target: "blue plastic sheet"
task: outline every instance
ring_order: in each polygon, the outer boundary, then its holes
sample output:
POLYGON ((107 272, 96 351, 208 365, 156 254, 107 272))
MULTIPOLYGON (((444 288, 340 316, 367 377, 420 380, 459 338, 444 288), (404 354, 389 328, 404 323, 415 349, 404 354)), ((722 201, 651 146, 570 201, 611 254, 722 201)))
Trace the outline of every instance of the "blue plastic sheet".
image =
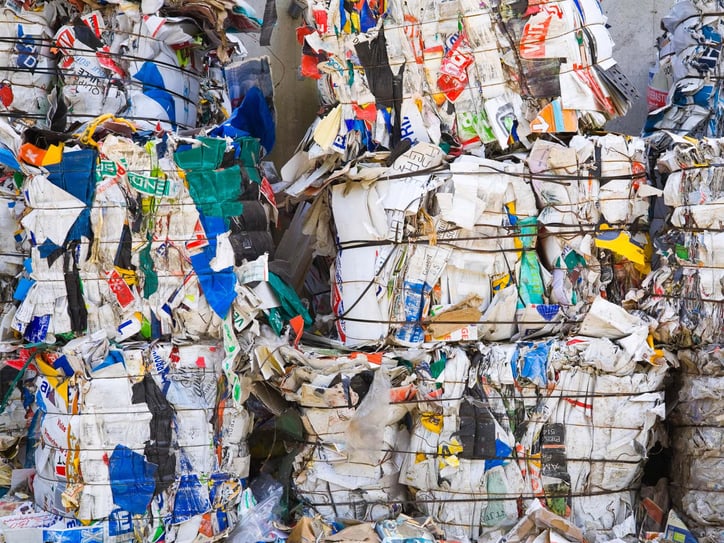
POLYGON ((275 145, 275 127, 272 113, 261 90, 257 87, 252 87, 247 92, 240 106, 234 110, 230 118, 224 123, 209 133, 218 137, 229 137, 236 138, 250 135, 259 139, 268 154, 275 145))
POLYGON ((49 173, 48 180, 55 185, 82 201, 86 207, 81 213, 69 231, 65 241, 80 241, 81 237, 92 238, 92 232, 90 217, 90 207, 93 201, 96 182, 95 176, 96 152, 90 148, 71 152, 64 152, 61 163, 45 166, 49 173))
POLYGON ((180 523, 190 519, 195 516, 206 513, 211 507, 208 496, 208 492, 202 485, 197 475, 190 473, 181 476, 174 502, 173 517, 173 523, 180 523))
POLYGON ((165 90, 166 86, 162 75, 154 62, 145 62, 137 73, 132 76, 143 84, 143 94, 159 103, 168 116, 169 121, 175 123, 176 119, 176 115, 174 98, 169 91, 165 90))
POLYGON ((222 318, 227 315, 236 297, 236 276, 232 267, 219 271, 214 271, 211 267, 211 262, 216 254, 216 237, 225 231, 224 221, 217 217, 202 217, 202 221, 209 244, 200 252, 191 256, 191 262, 202 290, 211 308, 222 318))
POLYGON ((155 491, 155 477, 157 466, 146 461, 144 456, 120 444, 115 447, 109 461, 109 472, 114 503, 123 509, 133 514, 144 514, 149 505, 155 491))
POLYGON ((552 341, 544 341, 540 342, 523 342, 519 343, 511 361, 513 375, 515 379, 524 378, 539 386, 544 386, 548 383, 547 374, 547 363, 552 343, 552 341))

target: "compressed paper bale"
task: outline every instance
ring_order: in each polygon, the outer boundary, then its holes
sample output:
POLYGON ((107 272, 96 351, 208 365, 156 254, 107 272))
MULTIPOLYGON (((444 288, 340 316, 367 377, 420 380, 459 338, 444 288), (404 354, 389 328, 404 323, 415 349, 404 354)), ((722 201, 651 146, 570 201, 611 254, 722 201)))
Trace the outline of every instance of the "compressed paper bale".
POLYGON ((718 211, 722 204, 720 157, 722 153, 721 141, 717 139, 681 141, 651 137, 650 156, 656 159, 658 182, 664 184, 664 202, 674 208, 668 223, 659 225, 656 237, 658 267, 647 279, 644 285, 649 295, 641 306, 661 323, 657 333, 662 341, 673 342, 683 347, 721 342, 722 335, 721 318, 723 296, 721 264, 718 257, 724 240, 718 231, 718 211))
MULTIPOLYGON (((123 365, 123 350, 115 350, 109 356, 108 343, 97 334, 89 338, 79 338, 65 345, 66 369, 75 366, 79 372, 66 386, 77 402, 78 413, 48 412, 50 404, 43 404, 39 420, 41 434, 48 437, 34 449, 39 476, 43 481, 38 487, 35 502, 47 510, 84 520, 104 520, 126 500, 115 485, 128 489, 141 484, 145 490, 132 503, 139 522, 149 521, 151 496, 173 497, 173 483, 192 473, 212 480, 237 481, 248 472, 248 464, 245 440, 249 429, 248 416, 239 405, 235 417, 247 419, 232 433, 221 434, 220 449, 227 452, 220 467, 213 446, 215 434, 210 421, 219 407, 217 400, 222 350, 216 343, 177 347, 170 344, 157 344, 153 350, 129 350, 127 365, 123 365), (118 471, 106 459, 121 446, 137 459, 135 467, 118 471), (138 370, 139 356, 153 361, 155 372, 168 399, 149 375, 129 373, 138 370), (138 477, 139 461, 144 466, 153 466, 145 483, 138 477), (186 383, 184 390, 173 390, 167 386, 173 382, 186 383)), ((46 363, 44 380, 53 379, 58 395, 63 376, 46 363)), ((228 507, 234 495, 230 494, 214 507, 228 507)), ((42 374, 37 381, 43 387, 42 374)))
MULTIPOLYGON (((3 212, 0 221, 12 235, 1 240, 0 246, 13 256, 2 261, 0 287, 12 297, 5 274, 20 272, 19 310, 2 311, 2 339, 41 344, 24 384, 28 423, 33 420, 42 439, 28 441, 38 466, 35 499, 38 507, 94 526, 73 531, 71 521, 44 518, 25 524, 29 531, 8 536, 19 538, 86 538, 125 541, 141 530, 174 540, 221 537, 239 520, 236 510, 242 478, 248 475, 250 460, 246 442, 253 420, 243 405, 243 387, 235 370, 233 327, 231 312, 224 331, 218 301, 223 273, 235 280, 236 254, 226 229, 242 212, 241 196, 253 198, 265 221, 256 220, 254 234, 268 234, 274 191, 258 170, 261 149, 253 144, 254 135, 263 135, 267 152, 271 150, 274 130, 269 105, 272 93, 244 90, 259 99, 253 104, 234 91, 248 122, 254 108, 269 122, 262 126, 222 127, 218 138, 180 138, 175 131, 221 115, 229 93, 218 67, 229 59, 223 20, 233 15, 236 25, 245 20, 227 4, 178 8, 171 17, 109 7, 55 20, 66 8, 52 3, 3 10, 0 21, 13 39, 0 47, 7 75, 0 87, 0 107, 27 127, 20 140, 10 122, 2 124, 3 212), (198 146, 215 143, 231 164, 214 163, 214 175, 223 178, 216 188, 234 203, 220 206, 223 215, 215 224, 198 212, 209 204, 196 191, 192 197, 186 185, 187 172, 173 162, 173 151, 184 145, 198 146), (127 448, 130 468, 121 470, 130 480, 118 482, 114 452, 121 445, 127 448), (192 258, 206 251, 215 289, 192 258), (59 132, 78 120, 75 137, 59 132), (219 57, 204 55, 219 43, 219 57), (156 343, 172 337, 174 345, 156 343), (238 160, 230 150, 242 148, 238 160), (25 202, 15 202, 16 191, 25 202)), ((11 446, 18 398, 14 391, 0 425, 2 446, 11 446)), ((241 75, 234 83, 249 83, 241 75)), ((233 287, 225 294, 237 297, 233 287)))
POLYGON ((721 115, 718 94, 708 80, 708 73, 718 73, 721 49, 721 39, 702 41, 699 36, 711 34, 718 35, 722 26, 722 17, 712 10, 711 3, 704 0, 693 0, 689 2, 676 2, 662 20, 663 35, 658 40, 658 56, 649 85, 649 114, 644 127, 644 133, 650 134, 656 131, 670 130, 682 135, 717 137, 722 136, 721 115), (710 111, 715 112, 712 118, 710 111))
POLYGON ((52 37, 51 26, 55 17, 54 8, 47 4, 41 9, 27 9, 23 7, 17 10, 9 6, 3 8, 0 14, 0 26, 3 35, 7 38, 0 47, 0 77, 4 83, 5 92, 2 102, 2 108, 16 113, 41 126, 45 126, 45 116, 50 108, 49 94, 54 82, 55 60, 49 49, 48 43, 52 37))
POLYGON ((721 534, 724 503, 721 498, 721 479, 718 475, 724 469, 721 454, 724 431, 721 426, 722 412, 724 405, 721 394, 724 377, 724 369, 720 345, 712 345, 690 350, 683 350, 678 354, 682 364, 681 374, 677 375, 672 392, 674 398, 671 415, 671 439, 672 455, 670 491, 674 505, 686 520, 688 526, 699 538, 715 540, 721 534))
MULTIPOLYGON (((330 193, 316 193, 315 217, 329 217, 329 231, 336 231, 340 242, 330 279, 337 337, 349 345, 389 343, 412 348, 428 341, 508 340, 518 332, 523 337, 555 333, 567 318, 579 319, 585 312, 598 313, 589 304, 604 290, 612 303, 620 304, 637 288, 650 268, 646 237, 629 226, 634 222, 646 224, 651 199, 660 192, 647 184, 642 174, 645 160, 643 139, 608 136, 577 137, 570 145, 536 142, 524 162, 496 161, 465 154, 451 161, 449 171, 391 180, 364 174, 367 170, 395 175, 395 166, 385 169, 371 159, 356 164, 354 173, 345 165, 330 175, 320 170, 315 173, 333 184, 330 193), (440 330, 428 324, 475 293, 482 301, 453 326, 440 330), (615 182, 609 177, 624 180, 629 188, 612 200, 601 194, 600 187, 615 182), (598 227, 600 208, 606 202, 617 215, 608 226, 598 227), (360 213, 364 232, 355 229, 360 222, 349 218, 360 213), (335 181, 340 174, 351 177, 344 185, 335 181), (600 164, 593 162, 594 155, 601 157, 600 164), (332 209, 320 215, 321 207, 332 209)), ((410 161, 407 174, 421 167, 413 158, 430 159, 429 143, 412 145, 394 164, 404 159, 410 161)), ((309 233, 322 231, 318 225, 309 233)), ((625 349, 640 349, 632 344, 625 349)))

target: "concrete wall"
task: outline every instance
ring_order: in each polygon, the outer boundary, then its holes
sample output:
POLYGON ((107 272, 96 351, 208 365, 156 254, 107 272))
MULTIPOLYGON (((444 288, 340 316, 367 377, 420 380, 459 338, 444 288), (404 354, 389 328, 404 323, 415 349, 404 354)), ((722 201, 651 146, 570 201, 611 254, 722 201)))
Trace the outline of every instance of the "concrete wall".
MULTIPOLYGON (((271 48, 262 48, 250 37, 245 41, 251 56, 268 55, 271 59, 275 88, 278 134, 277 145, 270 157, 279 169, 292 154, 314 117, 318 106, 316 87, 313 81, 299 79, 298 74, 300 48, 295 39, 295 29, 301 20, 293 20, 287 13, 287 9, 292 0, 277 0, 278 22, 273 35, 271 48)), ((601 4, 607 16, 613 38, 616 43, 614 54, 622 70, 639 90, 640 98, 626 117, 610 122, 608 130, 636 135, 640 132, 646 113, 646 89, 649 69, 655 59, 655 42, 660 33, 660 19, 673 6, 674 0, 602 0, 601 4)), ((262 14, 264 1, 256 0, 252 3, 262 14)))
POLYGON ((656 55, 655 45, 657 37, 661 34, 660 20, 670 9, 675 0, 602 0, 601 5, 608 18, 611 33, 615 42, 614 57, 618 62, 623 72, 639 90, 640 97, 631 110, 625 117, 610 122, 607 127, 611 131, 621 132, 636 135, 640 133, 646 114, 646 92, 649 69, 655 61, 656 55))
MULTIPOLYGON (((300 63, 301 49, 296 40, 295 32, 302 19, 292 19, 286 12, 292 0, 277 0, 278 21, 272 36, 271 47, 260 47, 258 43, 258 35, 246 35, 243 40, 250 57, 259 56, 269 56, 275 88, 275 104, 277 116, 277 142, 270 157, 279 170, 293 154, 298 144, 315 117, 318 107, 317 89, 314 81, 297 77, 300 63)), ((249 2, 261 16, 264 11, 264 0, 254 0, 249 2)))

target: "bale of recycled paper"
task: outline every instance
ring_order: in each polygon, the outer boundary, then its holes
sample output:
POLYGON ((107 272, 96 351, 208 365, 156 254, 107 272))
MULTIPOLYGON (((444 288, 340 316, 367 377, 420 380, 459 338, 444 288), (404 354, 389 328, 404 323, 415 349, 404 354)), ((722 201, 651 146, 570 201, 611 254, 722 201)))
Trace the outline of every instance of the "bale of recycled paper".
MULTIPOLYGON (((569 321, 580 321, 598 294, 605 292, 609 300, 620 303, 640 287, 650 268, 650 240, 646 232, 651 199, 662 192, 647 183, 643 139, 609 135, 592 137, 574 136, 568 145, 538 139, 523 161, 485 159, 465 154, 444 165, 441 149, 425 142, 413 146, 387 167, 373 160, 357 162, 358 170, 327 175, 320 186, 314 186, 314 201, 306 216, 304 232, 311 236, 317 253, 336 258, 330 273, 332 315, 323 318, 335 322, 336 339, 350 346, 381 344, 415 347, 427 342, 499 341, 560 332, 569 321)), ((309 180, 301 180, 286 190, 304 195, 309 180)))
POLYGON ((724 468, 721 453, 724 442, 724 430, 720 424, 724 413, 724 398, 722 394, 724 383, 724 356, 720 345, 711 345, 692 350, 680 351, 678 355, 681 367, 676 379, 673 408, 671 415, 671 441, 673 449, 670 492, 677 510, 684 518, 689 529, 703 541, 718 541, 724 531, 724 500, 722 496, 722 472, 724 468))
POLYGON ((0 30, 3 40, 0 46, 0 110, 13 121, 21 121, 17 128, 18 132, 22 130, 21 126, 34 125, 47 128, 47 116, 51 106, 51 95, 55 81, 56 62, 50 50, 50 41, 53 35, 51 28, 56 19, 55 9, 51 3, 43 3, 39 6, 34 6, 30 3, 21 5, 5 5, 0 12, 0 30))
POLYGON ((670 131, 680 136, 717 137, 724 135, 722 103, 717 81, 721 68, 722 42, 721 38, 722 16, 715 3, 704 0, 687 0, 675 2, 668 14, 662 18, 661 25, 665 33, 657 39, 657 63, 650 75, 649 90, 649 113, 643 131, 646 136, 661 131, 670 131))
MULTIPOLYGON (((63 100, 59 118, 70 124, 75 121, 86 123, 103 114, 122 115, 135 121, 144 128, 155 129, 160 126, 176 129, 191 129, 197 126, 202 83, 205 77, 203 55, 208 46, 202 23, 190 17, 164 17, 131 9, 86 12, 73 21, 59 27, 52 37, 53 50, 60 53, 60 96, 56 99, 63 100)), ((223 97, 218 103, 206 103, 206 107, 218 108, 224 101, 223 97)), ((206 117, 217 118, 217 111, 205 112, 206 117)))
POLYGON ((512 344, 481 345, 469 358, 462 350, 441 349, 433 357, 434 363, 416 366, 418 401, 415 405, 410 445, 399 479, 412 489, 418 506, 438 522, 448 537, 466 540, 501 537, 519 520, 518 504, 541 500, 549 510, 565 518, 596 540, 618 533, 635 533, 635 497, 656 421, 664 417, 663 381, 667 371, 667 362, 651 365, 651 361, 625 349, 624 345, 637 339, 623 334, 616 341, 603 338, 578 336, 565 340, 548 339, 512 344), (620 359, 616 367, 603 362, 608 357, 620 359))
MULTIPOLYGON (((648 138, 650 160, 655 166, 655 182, 663 188, 663 197, 656 209, 658 217, 654 224, 655 267, 643 284, 645 295, 638 307, 656 319, 654 334, 656 341, 678 347, 678 367, 669 400, 672 459, 670 492, 675 512, 679 514, 690 531, 704 541, 719 541, 724 533, 721 520, 724 508, 720 484, 722 436, 722 366, 721 343, 724 332, 721 324, 724 298, 724 262, 721 258, 724 242, 721 232, 721 210, 724 205, 721 161, 724 151, 722 140, 717 138, 687 139, 667 133, 657 133, 648 138)), ((676 4, 668 20, 668 30, 677 32, 669 46, 675 48, 669 62, 679 76, 692 68, 703 53, 703 45, 689 38, 719 27, 722 18, 697 14, 708 8, 701 2, 682 2, 676 4)), ((681 126, 682 132, 694 135, 719 134, 718 110, 707 123, 699 122, 697 108, 716 108, 716 97, 707 94, 705 82, 688 76, 675 80, 673 102, 665 109, 651 114, 650 118, 663 119, 659 124, 663 127, 672 114, 689 116, 693 124, 681 126), (704 91, 692 102, 686 103, 688 85, 697 85, 704 91)), ((720 45, 711 44, 711 51, 720 50, 720 45)))
POLYGON ((527 4, 484 5, 474 2, 461 2, 454 5, 427 5, 423 2, 366 3, 341 7, 308 4, 304 26, 298 34, 303 40, 301 74, 319 81, 326 115, 312 126, 313 134, 304 151, 323 161, 349 161, 380 146, 391 150, 408 143, 454 144, 458 149, 507 148, 513 143, 524 142, 533 134, 574 132, 584 128, 600 128, 608 119, 625 113, 636 92, 618 69, 612 54, 613 44, 598 0, 564 1, 529 9, 527 4))
POLYGON ((653 272, 643 284, 648 295, 640 307, 656 318, 659 324, 656 331, 656 340, 685 347, 719 343, 724 339, 721 323, 724 297, 724 261, 721 256, 724 249, 721 212, 724 207, 724 193, 721 188, 721 181, 724 170, 721 166, 721 158, 724 154, 724 144, 720 139, 688 140, 656 137, 650 140, 659 180, 663 188, 663 204, 670 213, 666 222, 659 224, 654 240, 657 264, 653 272))
MULTIPOLYGON (((225 31, 231 19, 237 24, 249 19, 231 4, 168 6, 155 2, 124 9, 98 6, 69 18, 62 16, 45 3, 45 11, 22 11, 17 17, 19 33, 15 46, 23 62, 29 66, 35 61, 40 68, 28 87, 38 90, 17 101, 16 109, 20 109, 37 94, 41 103, 33 113, 42 123, 44 114, 48 111, 52 127, 62 129, 75 123, 87 124, 100 115, 120 115, 133 120, 144 129, 190 130, 202 125, 223 122, 232 110, 232 100, 224 78, 223 66, 233 59, 237 65, 248 53, 237 37, 230 37, 225 31), (54 74, 53 65, 46 67, 43 63, 48 50, 59 57, 57 79, 54 74), (44 37, 44 49, 34 45, 38 32, 44 37), (53 94, 45 98, 40 91, 49 92, 50 83, 54 84, 53 94), (38 21, 24 32, 23 25, 38 21), (42 17, 54 17, 46 21, 42 17)), ((240 81, 234 80, 234 109, 242 102, 249 87, 238 89, 240 81)), ((36 73, 18 64, 16 80, 36 73)), ((265 89, 265 97, 271 101, 272 92, 265 89)), ((12 23, 12 13, 8 7, 8 21, 12 23)), ((13 101, 10 93, 6 107, 13 101)))
POLYGON ((151 525, 171 536, 198 529, 202 519, 207 517, 212 535, 224 534, 237 520, 235 508, 240 498, 242 479, 248 476, 249 456, 245 441, 251 429, 251 418, 241 405, 229 405, 229 389, 221 379, 224 348, 211 342, 177 346, 165 343, 143 346, 111 347, 103 330, 89 336, 77 338, 61 348, 40 353, 34 360, 39 372, 35 385, 39 413, 38 432, 40 437, 34 452, 36 471, 33 487, 35 503, 44 511, 86 522, 101 521, 101 525, 116 518, 127 518, 126 533, 133 533, 134 523, 151 525))
POLYGON ((402 453, 406 448, 406 433, 402 420, 409 409, 405 403, 412 389, 408 381, 409 371, 388 354, 347 353, 325 349, 315 349, 301 343, 295 348, 263 326, 260 333, 253 336, 252 376, 265 381, 299 412, 305 435, 295 453, 293 479, 294 495, 310 514, 318 514, 328 520, 335 518, 375 520, 399 513, 407 497, 405 488, 398 482, 402 453))
POLYGON ((390 358, 384 357, 379 365, 362 356, 353 359, 343 356, 329 358, 307 353, 307 357, 297 357, 297 364, 291 366, 279 386, 286 398, 297 402, 307 437, 307 443, 296 456, 294 464, 294 492, 304 506, 328 519, 339 518, 366 520, 379 520, 400 512, 401 504, 407 501, 406 489, 398 482, 403 453, 407 448, 407 434, 401 422, 408 408, 399 402, 406 400, 410 387, 404 383, 409 374, 404 367, 396 367, 390 358))
POLYGON ((266 195, 269 184, 259 171, 260 146, 258 140, 245 136, 233 140, 205 137, 172 144, 154 136, 142 146, 125 134, 133 129, 124 120, 112 123, 110 132, 96 143, 96 149, 67 145, 60 147, 59 155, 44 166, 48 174, 32 173, 23 182, 26 210, 20 222, 33 244, 23 277, 29 285, 11 326, 28 340, 53 343, 58 335, 104 329, 110 338, 120 342, 135 337, 221 337, 221 324, 237 297, 235 272, 244 262, 274 251, 270 228, 276 209, 266 195), (227 168, 220 165, 238 149, 246 149, 241 163, 231 160, 227 168))
POLYGON ((501 537, 519 521, 518 504, 542 501, 552 514, 559 514, 596 541, 636 532, 636 496, 648 449, 653 446, 655 425, 664 415, 664 382, 671 356, 648 346, 649 322, 599 298, 580 326, 581 334, 567 339, 547 338, 515 343, 478 344, 474 347, 450 344, 418 349, 391 348, 377 354, 344 353, 303 347, 300 351, 271 336, 256 337, 254 359, 265 380, 298 406, 307 436, 295 459, 294 490, 304 506, 326 518, 372 520, 395 514, 407 504, 433 517, 449 539, 468 540, 501 537), (411 418, 410 434, 399 422, 404 415, 411 418))

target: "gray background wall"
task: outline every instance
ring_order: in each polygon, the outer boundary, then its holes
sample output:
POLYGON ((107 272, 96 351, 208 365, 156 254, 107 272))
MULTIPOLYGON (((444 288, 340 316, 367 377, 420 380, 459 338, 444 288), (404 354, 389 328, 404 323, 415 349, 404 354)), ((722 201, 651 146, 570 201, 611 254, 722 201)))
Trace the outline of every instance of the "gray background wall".
MULTIPOLYGON (((275 163, 279 170, 293 154, 298 144, 315 117, 318 107, 316 82, 298 77, 301 53, 301 48, 296 40, 296 30, 302 19, 292 19, 286 12, 292 0, 277 0, 278 20, 272 35, 271 46, 262 48, 258 44, 258 35, 248 35, 244 37, 244 43, 249 52, 249 56, 269 56, 275 88, 275 104, 277 116, 277 141, 274 149, 269 158, 275 163)), ((257 10, 260 17, 264 12, 264 0, 252 0, 248 2, 257 10)))
MULTIPOLYGON (((298 143, 314 118, 318 105, 315 82, 299 79, 298 74, 300 48, 295 39, 295 30, 300 21, 290 18, 286 11, 292 0, 277 0, 278 22, 273 34, 271 47, 260 47, 253 37, 248 37, 246 44, 251 56, 266 55, 270 56, 275 84, 278 132, 276 145, 271 157, 279 169, 293 153, 298 143)), ((640 97, 626 117, 610 122, 607 128, 612 131, 636 135, 640 132, 646 113, 646 89, 649 69, 655 59, 655 42, 660 33, 660 21, 673 4, 675 0, 601 0, 602 8, 607 16, 613 38, 616 43, 614 54, 622 70, 639 90, 640 97)), ((251 3, 262 13, 264 1, 255 0, 251 3)))
POLYGON ((670 10, 675 0, 602 0, 601 4, 610 26, 610 31, 615 42, 614 57, 618 62, 622 70, 639 90, 640 98, 625 117, 610 122, 607 127, 611 131, 621 132, 636 135, 641 131, 646 114, 646 92, 649 69, 655 61, 656 55, 655 45, 657 37, 661 35, 660 20, 670 10))

